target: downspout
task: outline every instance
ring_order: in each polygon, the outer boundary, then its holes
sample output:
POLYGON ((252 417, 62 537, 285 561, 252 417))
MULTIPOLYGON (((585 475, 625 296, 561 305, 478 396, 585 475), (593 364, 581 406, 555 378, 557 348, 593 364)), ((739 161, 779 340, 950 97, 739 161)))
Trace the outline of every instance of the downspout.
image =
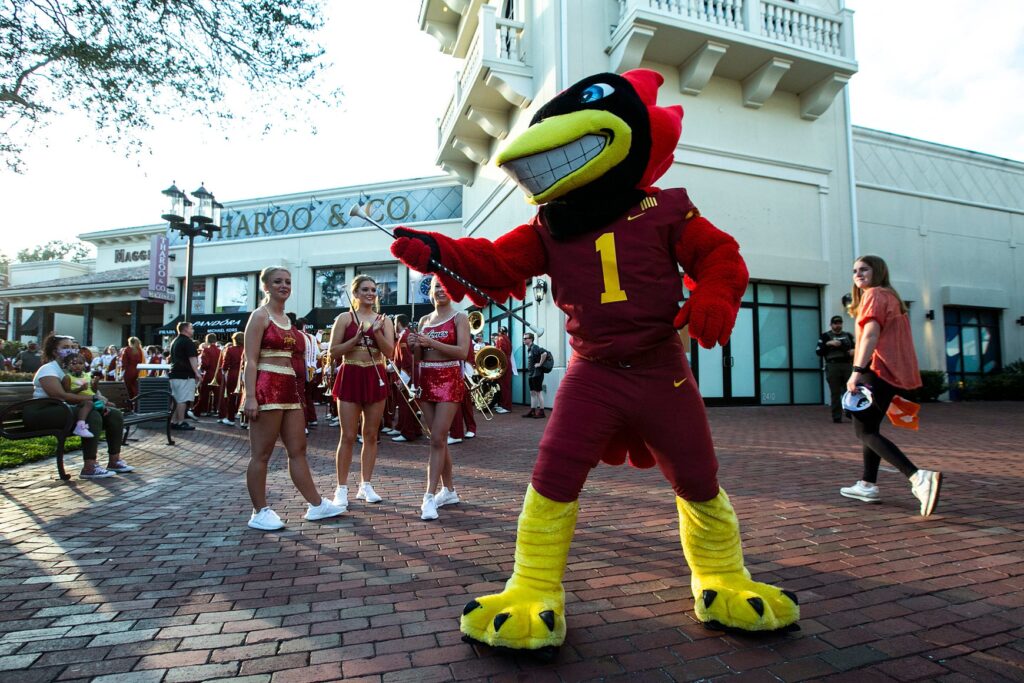
POLYGON ((560 62, 556 78, 556 92, 561 92, 567 87, 568 81, 568 50, 567 41, 568 37, 567 24, 567 0, 559 0, 559 34, 560 53, 559 58, 560 62))
POLYGON ((861 255, 859 243, 859 231, 857 205, 856 184, 854 172, 854 158, 851 113, 849 91, 849 84, 843 88, 847 162, 847 167, 849 183, 850 201, 850 213, 852 233, 853 260, 861 255))

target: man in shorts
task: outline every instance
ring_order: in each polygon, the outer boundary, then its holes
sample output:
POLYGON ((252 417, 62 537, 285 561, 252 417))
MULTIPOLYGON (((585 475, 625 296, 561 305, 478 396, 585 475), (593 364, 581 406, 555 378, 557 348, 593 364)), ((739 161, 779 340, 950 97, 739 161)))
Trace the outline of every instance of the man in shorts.
POLYGON ((195 397, 197 382, 202 380, 202 374, 199 368, 199 352, 193 340, 193 328, 189 322, 179 322, 176 327, 177 335, 172 341, 170 347, 170 360, 172 367, 169 374, 170 390, 176 402, 171 428, 179 430, 192 430, 196 428, 185 420, 185 416, 188 402, 193 401, 195 397))

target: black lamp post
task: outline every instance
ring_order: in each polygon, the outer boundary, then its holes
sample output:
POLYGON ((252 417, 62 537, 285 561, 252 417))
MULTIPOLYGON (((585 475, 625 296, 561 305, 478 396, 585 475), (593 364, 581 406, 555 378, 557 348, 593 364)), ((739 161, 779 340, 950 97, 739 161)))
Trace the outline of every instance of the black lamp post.
POLYGON ((185 287, 186 297, 183 318, 185 322, 190 322, 193 295, 192 282, 193 256, 193 245, 195 237, 202 235, 211 240, 214 233, 220 231, 221 212, 223 205, 217 202, 213 194, 206 190, 202 184, 192 195, 194 202, 172 182, 172 186, 162 192, 169 200, 169 207, 166 213, 162 214, 161 218, 169 222, 170 228, 178 231, 187 238, 185 287))

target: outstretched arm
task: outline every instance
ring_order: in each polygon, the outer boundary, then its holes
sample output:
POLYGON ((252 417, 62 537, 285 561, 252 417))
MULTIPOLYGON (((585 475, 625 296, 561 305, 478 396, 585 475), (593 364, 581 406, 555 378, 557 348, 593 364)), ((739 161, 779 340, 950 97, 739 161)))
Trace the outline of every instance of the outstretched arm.
POLYGON ((531 225, 521 225, 494 241, 481 238, 469 238, 453 239, 436 232, 425 232, 399 226, 395 231, 397 238, 391 248, 392 253, 404 263, 415 270, 438 275, 452 299, 458 301, 467 295, 477 305, 484 305, 488 302, 478 294, 469 290, 449 275, 436 268, 439 263, 481 289, 495 301, 503 301, 510 296, 521 299, 525 296, 525 283, 528 278, 543 273, 546 266, 546 257, 541 240, 531 225))
POLYGON ((712 348, 716 342, 722 345, 728 343, 749 277, 745 263, 739 253, 739 246, 733 237, 718 229, 703 217, 698 216, 687 223, 682 237, 674 249, 675 256, 684 269, 688 288, 693 292, 676 316, 674 323, 677 329, 689 324, 689 332, 704 348, 712 348))

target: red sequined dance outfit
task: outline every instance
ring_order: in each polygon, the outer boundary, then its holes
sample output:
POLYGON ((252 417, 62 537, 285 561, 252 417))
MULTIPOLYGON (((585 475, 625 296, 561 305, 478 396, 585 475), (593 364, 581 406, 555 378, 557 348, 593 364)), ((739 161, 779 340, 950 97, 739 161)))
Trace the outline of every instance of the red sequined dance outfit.
MULTIPOLYGON (((419 386, 422 390, 421 400, 435 403, 442 402, 462 403, 465 393, 465 384, 463 379, 462 366, 463 360, 422 361, 418 364, 419 378, 419 386)), ((457 312, 445 321, 431 326, 422 326, 420 335, 428 336, 444 344, 454 345, 458 342, 455 320, 457 312)))
POLYGON ((303 409, 302 398, 295 370, 295 357, 304 367, 305 338, 291 324, 286 328, 279 326, 271 318, 261 340, 260 352, 256 378, 256 398, 260 411, 303 409), (270 358, 289 358, 290 364, 286 366, 262 362, 270 358))
MULTIPOLYGON (((388 394, 387 379, 383 356, 372 334, 366 333, 360 343, 365 344, 372 360, 366 360, 345 358, 338 371, 332 394, 335 399, 347 402, 366 405, 385 400, 388 394)), ((342 342, 350 339, 357 334, 359 322, 354 312, 350 323, 344 330, 342 342)))

